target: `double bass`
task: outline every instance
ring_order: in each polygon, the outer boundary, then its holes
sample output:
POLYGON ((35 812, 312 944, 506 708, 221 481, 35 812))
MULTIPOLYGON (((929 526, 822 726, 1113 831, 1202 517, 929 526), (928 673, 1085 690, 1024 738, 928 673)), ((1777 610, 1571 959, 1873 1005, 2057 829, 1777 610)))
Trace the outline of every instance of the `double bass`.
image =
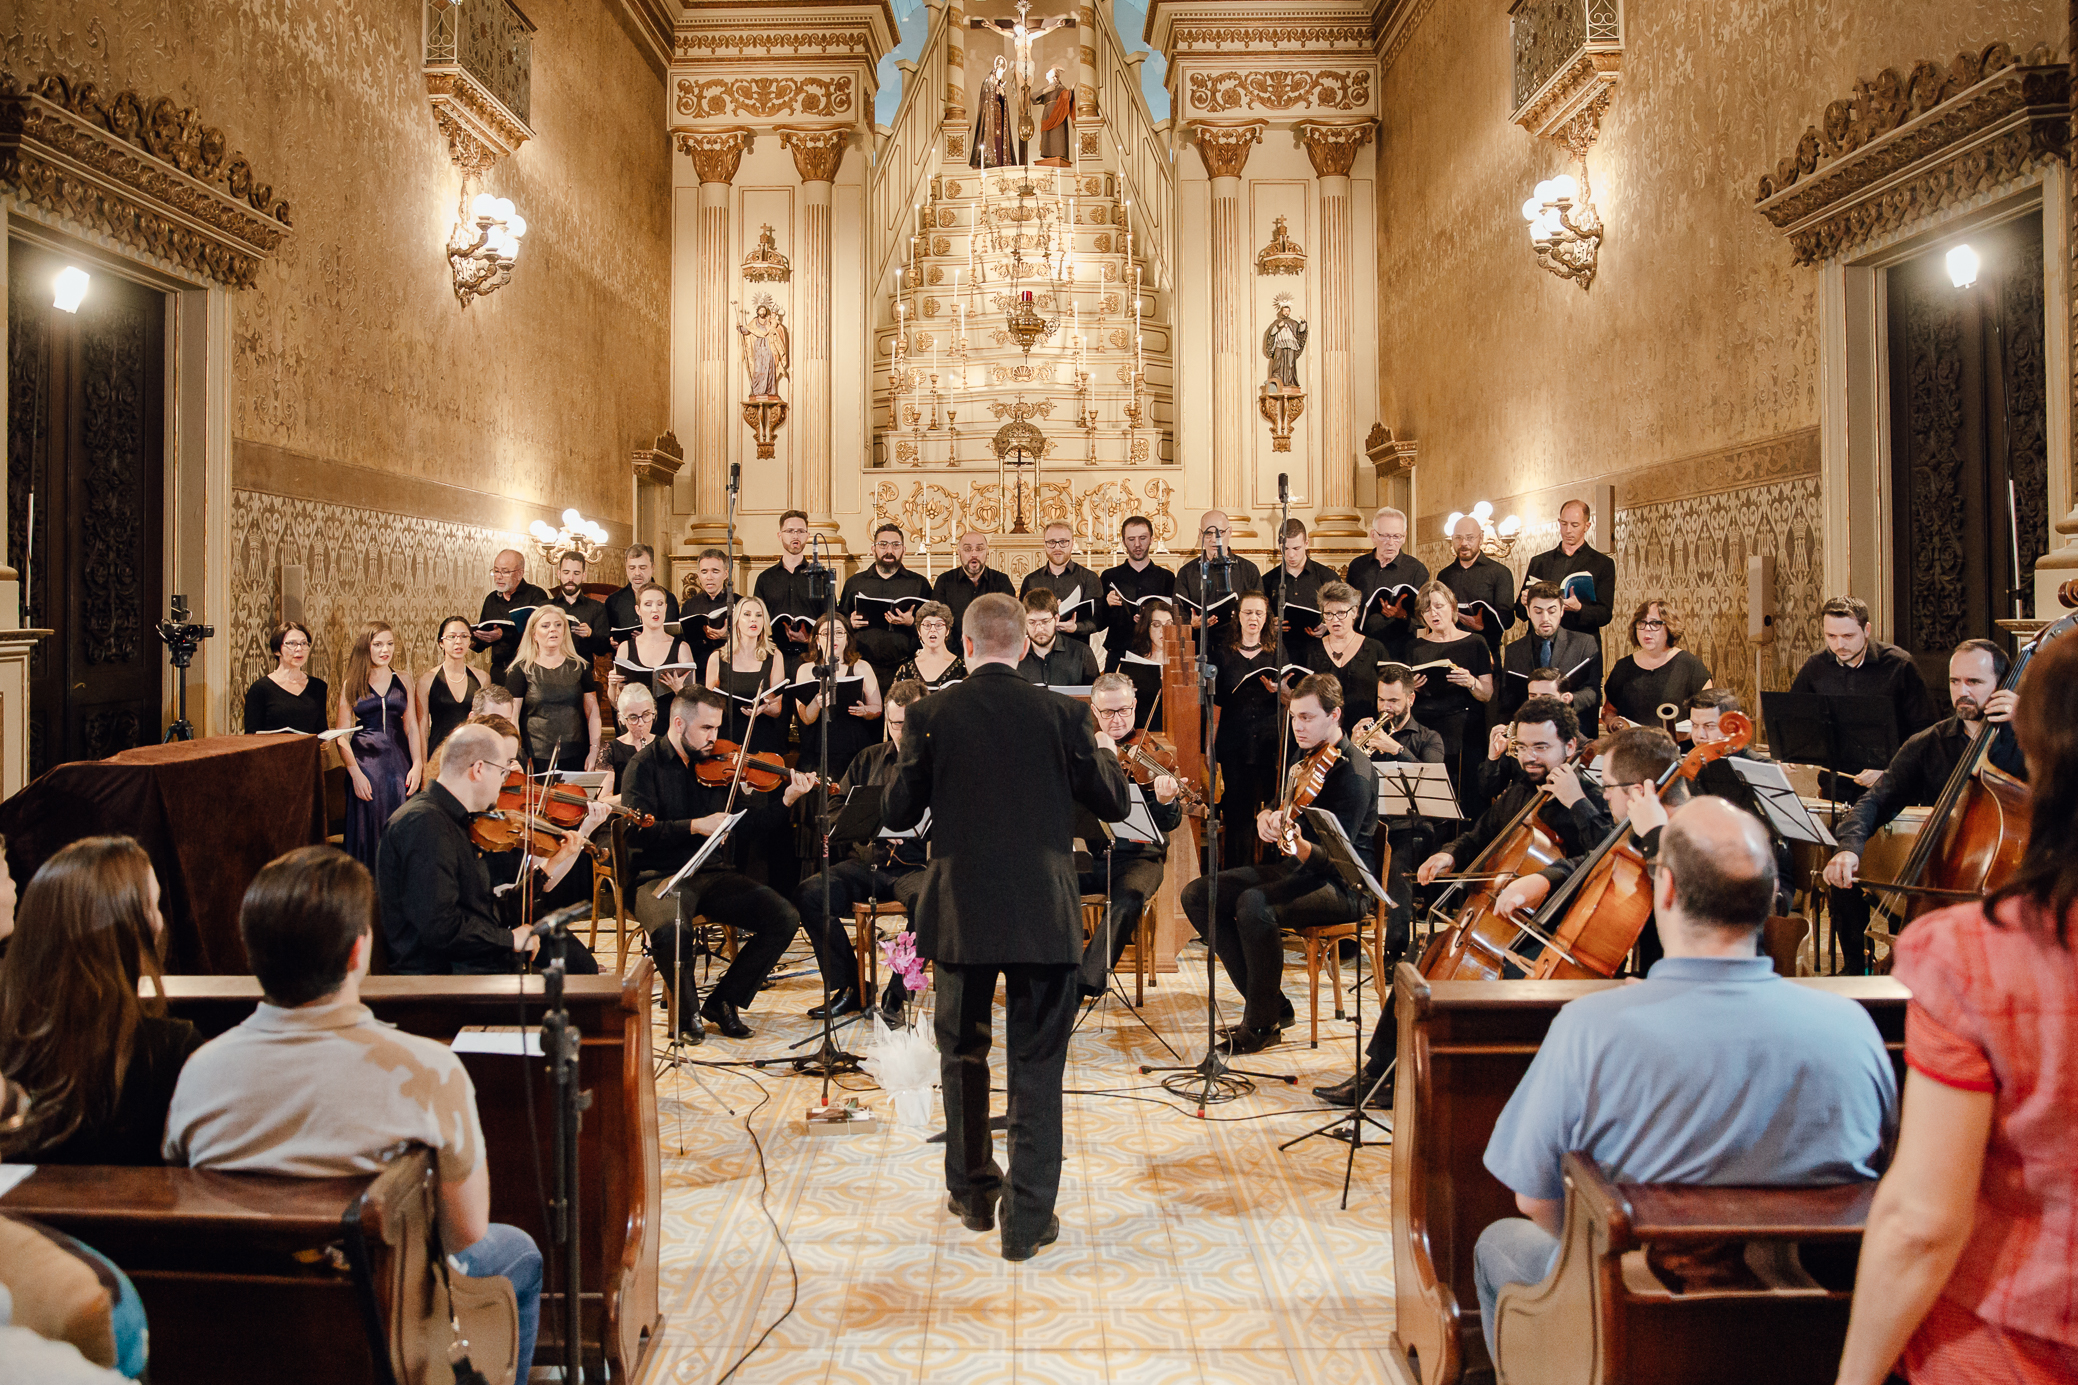
MULTIPOLYGON (((1987 761, 1996 736, 2012 734, 2009 723, 1986 723, 1959 760, 1917 836, 1911 852, 1894 882, 1856 881, 1860 886, 1889 895, 1871 909, 1871 929, 1894 936, 1915 917, 1959 898, 1980 897, 2002 885, 2017 868, 2027 843, 2030 815, 2029 785, 1987 761)), ((2078 628, 2078 612, 2045 628, 2021 648, 1999 690, 2014 690, 2034 654, 2048 641, 2078 628)))

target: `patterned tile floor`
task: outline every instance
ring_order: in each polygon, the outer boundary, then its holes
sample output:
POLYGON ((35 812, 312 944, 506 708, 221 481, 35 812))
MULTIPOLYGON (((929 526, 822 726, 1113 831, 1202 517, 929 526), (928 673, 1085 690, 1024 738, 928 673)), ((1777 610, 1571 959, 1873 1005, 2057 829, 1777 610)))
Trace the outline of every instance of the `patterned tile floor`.
MULTIPOLYGON (((1247 1067, 1299 1076, 1296 1088, 1274 1080, 1196 1120, 1194 1105, 1163 1091, 1135 1065, 1175 1061, 1115 994, 1084 1021, 1069 1050, 1060 1241, 1021 1266, 1001 1260, 997 1233, 970 1233, 944 1209, 942 1147, 893 1124, 890 1101, 861 1075, 839 1080, 862 1091, 885 1124, 874 1134, 809 1138, 801 1119, 821 1084, 785 1069, 701 1069, 712 1095, 670 1071, 659 1079, 665 1214, 661 1293, 670 1328, 655 1379, 676 1382, 997 1382, 1349 1382, 1390 1380, 1382 1350, 1393 1323, 1387 1147, 1359 1154, 1347 1212, 1338 1208, 1348 1147, 1322 1138, 1280 1153, 1278 1143, 1329 1120, 1307 1089, 1348 1074, 1351 1025, 1323 1020, 1321 1049, 1307 1048, 1303 970, 1287 970, 1286 987, 1302 1015, 1294 1040, 1248 1060, 1247 1067)), ((744 1042, 710 1039, 693 1054, 706 1060, 774 1056, 813 1030, 804 1013, 817 997, 813 966, 790 959, 746 1019, 758 1033, 744 1042)), ((1145 1018, 1189 1060, 1203 1051, 1204 952, 1195 947, 1149 997, 1145 1018)), ((1237 1017, 1239 1000, 1221 977, 1221 1004, 1237 1017)), ((1000 1009, 995 1071, 1002 1083, 1000 1009)))

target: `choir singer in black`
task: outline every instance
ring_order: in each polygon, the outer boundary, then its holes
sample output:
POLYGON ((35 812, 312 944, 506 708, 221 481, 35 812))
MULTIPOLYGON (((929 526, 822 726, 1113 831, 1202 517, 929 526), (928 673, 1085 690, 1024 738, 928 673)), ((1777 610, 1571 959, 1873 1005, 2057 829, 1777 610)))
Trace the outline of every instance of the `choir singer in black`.
POLYGON ((932 850, 913 918, 919 953, 934 962, 941 993, 934 1012, 947 1122, 946 1173, 950 1210, 975 1232, 992 1228, 1005 1177, 992 1157, 988 1112, 992 1003, 999 976, 1005 984, 1010 1184, 1000 1246, 1005 1259, 1023 1261, 1060 1236, 1055 1206, 1061 1166, 1062 1079, 1078 996, 1077 969, 1082 956, 1079 891, 1071 841, 1076 803, 1105 820, 1123 820, 1130 806, 1128 785, 1110 737, 1095 729, 1081 703, 1024 681, 1015 668, 1025 648, 1024 609, 1012 596, 988 593, 973 600, 961 623, 969 678, 910 707, 895 779, 884 792, 883 826, 908 830, 932 811, 932 850))

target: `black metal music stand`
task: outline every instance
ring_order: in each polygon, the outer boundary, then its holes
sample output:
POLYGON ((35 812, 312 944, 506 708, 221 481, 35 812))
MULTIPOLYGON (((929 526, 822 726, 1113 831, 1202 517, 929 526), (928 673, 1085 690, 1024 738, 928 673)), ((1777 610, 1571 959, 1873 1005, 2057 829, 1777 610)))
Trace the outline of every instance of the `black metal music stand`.
POLYGON ((1770 752, 1775 760, 1822 765, 1830 777, 1828 799, 1838 803, 1838 778, 1870 769, 1886 769, 1900 746, 1894 703, 1888 697, 1872 695, 1829 695, 1763 691, 1760 696, 1770 752))
MULTIPOLYGON (((1355 1104, 1349 1114, 1280 1144, 1281 1151, 1319 1135, 1348 1143, 1341 1208, 1346 1211, 1356 1152, 1365 1146, 1364 1129, 1367 1123, 1385 1132, 1386 1138, 1371 1143, 1390 1143, 1391 1125, 1369 1114, 1368 1104, 1391 1074, 1396 1061, 1366 1090, 1362 1082, 1366 1037, 1362 1022, 1363 979, 1359 975, 1355 990, 1352 1087, 1355 1104)), ((1319 835, 1316 847, 1323 849, 1347 887, 1372 901, 1367 914, 1375 921, 1380 906, 1391 907, 1388 893, 1359 858, 1340 823, 1331 813, 1314 806, 1303 810, 1319 835)), ((1357 919, 1360 954, 1364 918, 1357 919)))

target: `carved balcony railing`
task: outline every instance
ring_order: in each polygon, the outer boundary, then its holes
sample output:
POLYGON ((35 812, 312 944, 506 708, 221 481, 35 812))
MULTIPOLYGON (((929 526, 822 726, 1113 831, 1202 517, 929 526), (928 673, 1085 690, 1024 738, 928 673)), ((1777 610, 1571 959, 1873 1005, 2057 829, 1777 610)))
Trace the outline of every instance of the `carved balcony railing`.
POLYGON ((1534 135, 1582 150, 1592 142, 1620 70, 1623 44, 1621 0, 1517 0, 1509 12, 1513 60, 1510 120, 1534 135))
POLYGON ((477 173, 530 138, 532 23, 507 0, 426 0, 423 11, 424 73, 428 94, 455 163, 477 173))

